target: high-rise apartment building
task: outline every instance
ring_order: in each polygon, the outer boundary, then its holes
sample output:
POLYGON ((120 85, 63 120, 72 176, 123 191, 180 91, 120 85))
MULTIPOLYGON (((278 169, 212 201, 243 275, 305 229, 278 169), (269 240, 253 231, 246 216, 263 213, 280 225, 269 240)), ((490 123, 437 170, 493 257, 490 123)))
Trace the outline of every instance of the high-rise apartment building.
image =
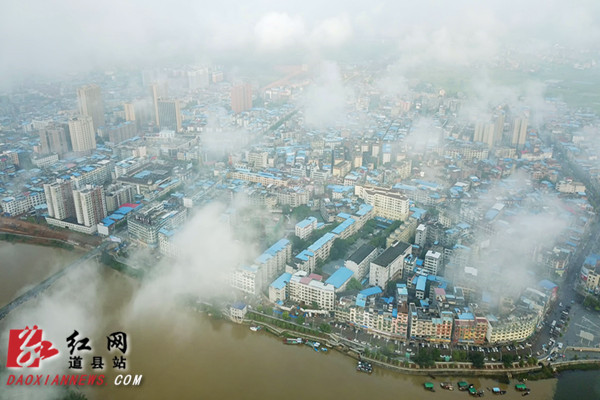
POLYGON ((69 120, 69 129, 72 147, 74 152, 88 153, 95 149, 96 149, 96 144, 94 126, 92 117, 83 115, 69 120))
POLYGON ((166 83, 158 83, 154 82, 150 87, 153 104, 155 123, 158 127, 160 125, 158 105, 159 100, 162 99, 167 98, 168 94, 168 87, 166 83))
POLYGON ((124 107, 125 119, 127 121, 135 121, 136 119, 135 111, 135 107, 134 103, 124 103, 124 107))
POLYGON ((424 264, 424 269, 428 274, 433 275, 437 275, 441 265, 441 253, 432 250, 428 250, 425 257, 424 264))
POLYGON ((50 184, 44 184, 44 191, 46 199, 46 203, 48 208, 48 215, 53 218, 60 220, 75 216, 75 208, 73 198, 72 181, 59 179, 55 182, 50 184))
POLYGON ((97 225, 101 220, 107 216, 107 209, 103 186, 86 185, 85 189, 73 190, 73 200, 78 224, 89 226, 97 225))
POLYGON ((44 128, 40 129, 39 133, 40 139, 40 153, 43 154, 56 153, 60 155, 67 153, 71 150, 71 141, 65 126, 57 123, 50 123, 44 128))
POLYGON ((161 129, 170 129, 179 132, 182 130, 182 119, 181 114, 180 105, 178 100, 158 100, 157 106, 158 114, 158 124, 161 129))
POLYGON ((93 131, 105 125, 104 106, 100 86, 93 84, 78 88, 77 93, 79 108, 79 113, 84 116, 88 116, 92 118, 93 122, 93 131))
POLYGON ((486 144, 488 148, 492 148, 496 141, 495 136, 495 123, 486 123, 478 122, 475 126, 474 136, 473 141, 476 142, 481 142, 486 144))
POLYGON ((231 96, 231 107, 233 112, 237 114, 252 108, 252 88, 250 84, 240 84, 232 87, 231 96))
POLYGON ((518 117, 514 119, 513 127, 513 131, 511 143, 514 146, 518 146, 520 147, 524 145, 526 140, 527 135, 528 121, 527 117, 523 116, 524 117, 518 117))

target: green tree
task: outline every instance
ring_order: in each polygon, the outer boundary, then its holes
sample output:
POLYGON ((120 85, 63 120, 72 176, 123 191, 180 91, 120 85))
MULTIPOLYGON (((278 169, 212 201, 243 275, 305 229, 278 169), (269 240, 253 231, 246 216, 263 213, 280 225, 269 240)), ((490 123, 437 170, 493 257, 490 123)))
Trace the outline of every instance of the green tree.
POLYGON ((367 221, 363 227, 362 229, 362 233, 365 235, 368 235, 373 233, 376 228, 377 224, 375 220, 374 219, 370 219, 372 220, 367 221))
POLYGON ((300 325, 304 324, 305 320, 305 317, 301 315, 299 315, 296 319, 296 323, 300 325))
POLYGON ((319 330, 324 333, 330 333, 331 331, 331 327, 330 325, 326 323, 323 323, 319 325, 319 330))
POLYGON ((362 290, 362 286, 361 284, 356 278, 352 277, 348 283, 346 287, 347 290, 362 290))
POLYGON ((470 352, 468 358, 472 363, 475 368, 483 368, 484 366, 484 353, 482 352, 477 351, 475 352, 470 352))
POLYGON ((439 360, 440 356, 440 350, 433 348, 424 348, 419 350, 416 356, 413 358, 414 362, 423 367, 431 367, 435 365, 435 362, 439 360))
POLYGON ((509 368, 511 367, 514 360, 514 356, 511 354, 506 354, 502 356, 502 358, 503 364, 505 368, 509 368))
POLYGON ((291 318, 289 314, 289 312, 285 311, 282 314, 282 318, 287 321, 288 320, 292 319, 291 318))
POLYGON ((310 208, 308 206, 304 205, 299 205, 301 206, 295 207, 292 211, 292 216, 296 221, 300 221, 305 219, 310 216, 311 212, 310 208))
POLYGON ((341 259, 345 257, 349 247, 349 245, 347 241, 343 239, 339 238, 338 238, 334 240, 334 241, 331 248, 330 253, 329 259, 334 260, 341 259))
POLYGON ((533 365, 537 365, 538 361, 539 360, 535 357, 529 357, 528 362, 528 364, 533 365))
POLYGON ((462 362, 467 360, 467 355, 466 351, 459 350, 456 350, 452 351, 452 358, 453 360, 458 362, 462 362))
POLYGON ((309 243, 308 242, 308 241, 302 239, 295 235, 290 236, 290 240, 292 244, 292 251, 295 252, 299 252, 307 248, 309 243))
POLYGON ((600 301, 595 297, 591 295, 589 295, 584 299, 583 306, 591 308, 597 311, 600 311, 600 301))

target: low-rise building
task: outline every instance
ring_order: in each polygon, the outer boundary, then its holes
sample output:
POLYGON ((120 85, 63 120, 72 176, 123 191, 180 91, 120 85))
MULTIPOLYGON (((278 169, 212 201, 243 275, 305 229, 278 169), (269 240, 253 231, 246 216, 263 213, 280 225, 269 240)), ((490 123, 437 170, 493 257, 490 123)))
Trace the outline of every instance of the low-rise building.
POLYGON ((317 227, 317 223, 318 223, 316 218, 311 216, 299 222, 295 226, 295 235, 302 239, 307 239, 310 235, 317 227))
POLYGON ((370 285, 376 285, 384 289, 388 282, 394 279, 402 277, 402 271, 405 257, 411 254, 412 250, 412 246, 404 242, 396 242, 370 263, 369 281, 370 285))
POLYGON ((454 320, 454 328, 452 338, 453 343, 481 345, 485 343, 488 326, 488 320, 484 317, 476 317, 471 313, 465 312, 457 315, 457 316, 454 320))
POLYGON ((353 272, 356 279, 362 281, 369 271, 369 267, 371 262, 376 258, 378 254, 378 250, 376 247, 366 243, 359 248, 345 261, 344 266, 353 272))
POLYGON ((348 283, 350 281, 354 274, 350 269, 343 267, 339 267, 325 282, 326 284, 330 284, 334 286, 336 292, 342 292, 345 290, 348 283))
POLYGON ((255 265, 244 265, 232 271, 230 278, 230 283, 233 288, 237 289, 249 294, 253 295, 257 295, 260 291, 259 286, 259 282, 261 281, 259 268, 255 265))
POLYGON ((269 287, 269 300, 274 303, 281 301, 281 302, 285 301, 288 297, 287 295, 288 287, 292 274, 286 272, 281 275, 274 281, 273 281, 269 287))
POLYGON ((534 334, 536 327, 540 320, 539 313, 524 312, 520 312, 502 318, 498 318, 492 315, 487 315, 488 327, 486 336, 488 343, 503 343, 520 342, 525 340, 534 334))
POLYGON ((355 188, 355 194, 364 200, 368 204, 374 207, 374 215, 391 220, 400 220, 404 221, 408 219, 409 215, 409 199, 397 191, 393 190, 376 187, 364 187, 357 185, 355 188))
POLYGON ((334 310, 335 294, 335 289, 333 285, 321 282, 322 276, 315 274, 309 274, 304 271, 298 271, 291 276, 289 284, 289 296, 290 300, 307 305, 315 304, 321 309, 329 311, 334 310))

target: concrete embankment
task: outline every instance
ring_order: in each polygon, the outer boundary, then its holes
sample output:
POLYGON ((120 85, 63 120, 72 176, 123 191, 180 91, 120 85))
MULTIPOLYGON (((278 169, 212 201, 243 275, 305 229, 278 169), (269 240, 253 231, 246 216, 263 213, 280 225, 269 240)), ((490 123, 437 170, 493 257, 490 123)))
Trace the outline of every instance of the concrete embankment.
MULTIPOLYGON (((470 362, 436 362, 434 367, 421 367, 414 363, 392 363, 383 361, 370 357, 366 357, 363 353, 364 347, 354 347, 350 344, 343 343, 337 335, 323 333, 321 337, 275 326, 267 322, 247 319, 242 322, 249 325, 257 324, 263 326, 265 330, 279 337, 301 337, 309 340, 318 341, 353 358, 365 360, 378 367, 397 371, 401 373, 414 375, 465 376, 513 376, 539 372, 544 368, 540 365, 519 366, 517 362, 510 368, 506 368, 503 363, 486 363, 484 368, 474 368, 470 362)), ((572 369, 578 369, 578 367, 590 364, 597 364, 600 368, 600 360, 574 360, 549 364, 552 368, 562 371, 572 369)))

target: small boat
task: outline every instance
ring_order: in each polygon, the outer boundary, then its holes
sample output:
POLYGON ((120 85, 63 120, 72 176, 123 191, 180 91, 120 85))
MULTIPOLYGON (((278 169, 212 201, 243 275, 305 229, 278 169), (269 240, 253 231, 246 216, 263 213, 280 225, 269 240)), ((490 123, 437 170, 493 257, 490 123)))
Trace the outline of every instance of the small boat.
POLYGON ((322 352, 326 352, 329 350, 325 347, 323 346, 320 348, 322 352))
POLYGON ((284 345, 285 344, 292 345, 302 344, 303 343, 303 339, 301 338, 287 338, 283 340, 284 345))
POLYGON ((425 382, 424 384, 424 388, 427 390, 434 392, 435 392, 434 388, 434 384, 430 382, 425 382))
POLYGON ((517 384, 516 383, 515 388, 517 391, 528 392, 529 390, 526 386, 525 384, 517 384))
POLYGON ((531 393, 528 391, 526 392, 525 392, 521 395, 523 396, 527 396, 531 393))
POLYGON ((497 387, 493 387, 491 390, 491 392, 495 395, 502 395, 506 394, 506 391, 501 389, 497 387))
POLYGON ((260 326, 250 326, 250 330, 255 332, 260 330, 263 328, 260 326))
POLYGON ((449 382, 441 382, 440 384, 441 388, 452 391, 454 389, 453 385, 449 382))
POLYGON ((362 361, 358 361, 357 370, 358 371, 367 373, 371 374, 373 369, 372 370, 372 366, 370 363, 362 361))
POLYGON ((465 391, 469 389, 469 384, 467 382, 463 381, 459 381, 457 384, 459 390, 461 391, 465 391))

